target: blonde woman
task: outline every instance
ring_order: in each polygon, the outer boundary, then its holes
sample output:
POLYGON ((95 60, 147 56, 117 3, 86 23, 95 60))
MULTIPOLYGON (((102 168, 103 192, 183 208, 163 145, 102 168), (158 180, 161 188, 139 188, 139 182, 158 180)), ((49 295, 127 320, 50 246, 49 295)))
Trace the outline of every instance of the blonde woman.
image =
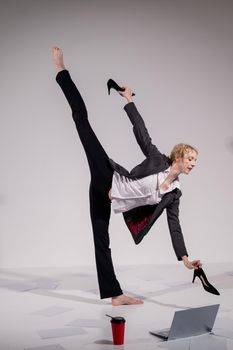
MULTIPOLYGON (((137 304, 142 304, 143 301, 124 294, 115 275, 109 245, 109 234, 108 230, 111 210, 111 205, 115 213, 123 213, 124 219, 136 244, 141 241, 164 210, 166 209, 169 229, 174 250, 178 260, 182 261, 188 269, 197 269, 201 266, 200 260, 189 261, 179 221, 179 202, 181 194, 178 175, 183 174, 189 174, 196 165, 198 152, 194 147, 184 144, 177 145, 173 150, 170 157, 162 154, 152 142, 144 123, 133 101, 133 94, 130 88, 125 87, 119 91, 120 95, 126 99, 127 103, 124 108, 133 126, 133 130, 137 141, 146 158, 143 162, 129 172, 121 166, 110 159, 97 138, 90 125, 85 104, 78 90, 65 67, 61 48, 53 47, 53 59, 57 74, 56 79, 62 90, 72 110, 72 116, 80 139, 86 154, 91 174, 91 178, 89 194, 90 198, 90 212, 93 231, 97 271, 100 294, 100 298, 111 298, 112 305, 137 304)), ((110 84, 109 89, 116 87, 110 84)))

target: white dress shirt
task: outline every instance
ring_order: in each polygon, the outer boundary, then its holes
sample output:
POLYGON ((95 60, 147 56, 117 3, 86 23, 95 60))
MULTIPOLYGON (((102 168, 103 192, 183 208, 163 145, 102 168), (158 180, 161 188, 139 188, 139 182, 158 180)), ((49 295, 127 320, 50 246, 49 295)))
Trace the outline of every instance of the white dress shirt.
POLYGON ((121 213, 129 210, 133 208, 145 205, 150 205, 159 203, 165 193, 170 192, 176 188, 180 188, 180 184, 178 178, 174 180, 166 191, 160 190, 160 186, 164 181, 168 175, 170 170, 170 167, 165 170, 166 171, 160 173, 147 176, 136 180, 128 178, 120 174, 115 171, 113 175, 111 193, 112 203, 112 207, 115 213, 121 213))

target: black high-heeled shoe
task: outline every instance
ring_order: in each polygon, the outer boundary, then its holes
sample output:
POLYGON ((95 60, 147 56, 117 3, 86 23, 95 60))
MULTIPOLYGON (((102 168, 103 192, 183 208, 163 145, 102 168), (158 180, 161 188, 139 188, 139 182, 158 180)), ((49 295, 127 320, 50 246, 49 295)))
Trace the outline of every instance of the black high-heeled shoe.
POLYGON ((201 281, 204 289, 208 292, 216 295, 220 295, 220 294, 216 288, 212 285, 209 282, 202 268, 197 268, 199 269, 195 269, 194 272, 192 283, 194 283, 196 277, 198 277, 201 281))
MULTIPOLYGON (((108 94, 110 95, 110 91, 111 89, 115 89, 117 91, 123 91, 126 89, 121 87, 112 79, 109 79, 107 83, 108 90, 108 94)), ((134 92, 133 94, 132 92, 132 96, 135 96, 134 92)))

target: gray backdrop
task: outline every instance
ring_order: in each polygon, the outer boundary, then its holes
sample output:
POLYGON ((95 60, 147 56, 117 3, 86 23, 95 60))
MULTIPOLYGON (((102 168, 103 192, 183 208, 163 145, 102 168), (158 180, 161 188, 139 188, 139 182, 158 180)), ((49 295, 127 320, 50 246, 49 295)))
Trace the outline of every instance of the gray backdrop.
MULTIPOLYGON (((233 221, 232 206, 233 140, 233 98, 233 2, 225 0, 146 0, 142 1, 82 0, 49 0, 43 1, 29 0, 1 1, 0 16, 1 78, 0 179, 0 267, 94 265, 94 258, 88 199, 89 172, 84 154, 73 123, 69 107, 54 79, 55 73, 51 58, 51 47, 55 45, 63 48, 66 64, 74 80, 80 88, 88 108, 91 124, 110 157, 130 169, 142 160, 143 156, 134 139, 131 126, 123 110, 124 100, 113 92, 111 96, 107 96, 106 81, 110 76, 121 84, 129 85, 136 93, 135 102, 144 119, 154 141, 163 153, 169 153, 173 145, 180 142, 189 142, 199 149, 198 166, 189 176, 180 176, 183 195, 181 200, 180 217, 187 247, 191 258, 200 258, 204 262, 232 260, 232 225, 233 221)), ((164 214, 139 246, 135 246, 121 216, 113 214, 110 227, 113 258, 116 264, 155 263, 175 263, 175 259, 164 214)))

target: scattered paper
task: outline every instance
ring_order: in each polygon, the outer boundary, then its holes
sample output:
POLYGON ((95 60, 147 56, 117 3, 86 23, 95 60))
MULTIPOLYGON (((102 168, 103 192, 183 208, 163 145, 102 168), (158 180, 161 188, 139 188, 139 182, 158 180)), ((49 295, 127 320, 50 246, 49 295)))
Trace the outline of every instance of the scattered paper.
POLYGON ((59 282, 58 281, 46 278, 39 278, 30 282, 33 283, 35 287, 35 289, 56 289, 59 284, 59 282))
POLYGON ((3 287, 12 290, 17 291, 24 292, 36 289, 54 289, 58 286, 58 282, 57 282, 53 280, 42 278, 38 278, 40 279, 23 281, 23 280, 0 279, 0 287, 3 287))
POLYGON ((73 321, 66 324, 67 326, 78 327, 97 328, 102 328, 108 326, 108 322, 109 323, 107 320, 89 319, 77 319, 73 321))
POLYGON ((64 313, 68 311, 74 310, 72 308, 56 306, 52 306, 45 309, 39 310, 35 312, 34 312, 30 314, 37 315, 45 316, 49 317, 64 313))
POLYGON ((29 282, 20 281, 10 280, 1 280, 0 282, 0 286, 11 290, 16 291, 23 292, 32 290, 36 288, 34 284, 29 282))
POLYGON ((97 289, 90 289, 85 291, 95 295, 99 295, 99 290, 97 289))
POLYGON ((228 338, 233 339, 233 320, 229 318, 217 318, 213 329, 213 333, 217 336, 225 337, 228 338))
POLYGON ((186 338, 188 339, 182 339, 171 341, 165 341, 161 343, 157 344, 159 343, 155 344, 162 348, 164 348, 170 350, 190 350, 190 338, 186 338))
POLYGON ((37 347, 39 346, 35 347, 26 348, 23 350, 65 350, 65 348, 58 344, 55 344, 51 345, 41 346, 37 347))
POLYGON ((86 331, 84 329, 80 328, 67 327, 67 328, 50 329, 46 330, 42 330, 38 331, 38 333, 42 339, 54 338, 65 337, 73 336, 77 335, 81 335, 86 334, 86 331))
POLYGON ((217 337, 214 335, 205 335, 201 336, 191 337, 190 350, 227 350, 227 343, 226 339, 218 337, 217 337))
POLYGON ((192 337, 184 339, 180 339, 169 341, 165 341, 162 343, 157 344, 159 347, 164 348, 170 350, 227 350, 227 340, 223 338, 218 337, 212 334, 206 334, 208 335, 204 335, 192 337))

